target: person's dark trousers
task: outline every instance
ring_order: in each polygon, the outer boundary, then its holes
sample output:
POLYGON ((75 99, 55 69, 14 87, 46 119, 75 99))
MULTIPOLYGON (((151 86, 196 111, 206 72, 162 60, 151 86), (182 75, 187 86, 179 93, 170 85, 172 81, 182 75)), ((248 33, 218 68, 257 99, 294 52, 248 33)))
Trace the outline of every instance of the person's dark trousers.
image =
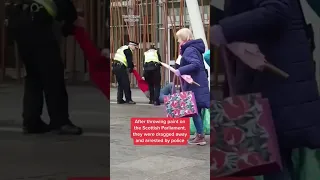
POLYGON ((123 102, 123 92, 125 95, 126 102, 128 102, 132 101, 131 90, 130 86, 130 82, 128 73, 127 69, 124 65, 120 65, 114 64, 113 67, 113 72, 116 77, 116 80, 118 84, 117 101, 119 103, 123 102))
POLYGON ((60 47, 56 36, 53 31, 53 19, 44 8, 43 8, 36 12, 31 13, 28 8, 24 10, 19 7, 16 12, 16 13, 11 16, 13 24, 9 24, 8 26, 10 33, 16 42, 18 46, 19 55, 25 66, 26 74, 25 89, 23 101, 23 133, 42 133, 50 131, 60 134, 82 134, 82 129, 73 125, 69 119, 68 108, 68 97, 64 80, 64 67, 60 52, 60 47), (49 126, 41 120, 41 116, 43 107, 44 97, 45 97, 47 107, 50 118, 50 124, 49 126))
POLYGON ((148 84, 150 93, 150 103, 155 103, 153 104, 158 105, 160 104, 159 99, 161 87, 161 72, 159 67, 158 69, 149 71, 147 71, 143 74, 145 74, 145 78, 148 84))
POLYGON ((43 103, 43 99, 45 98, 50 118, 50 128, 55 129, 65 125, 71 124, 68 112, 68 98, 64 78, 64 66, 60 54, 58 43, 54 41, 49 42, 29 44, 27 45, 17 39, 21 59, 25 65, 27 76, 26 76, 24 97, 23 102, 23 112, 24 124, 27 125, 37 123, 42 113, 43 103))

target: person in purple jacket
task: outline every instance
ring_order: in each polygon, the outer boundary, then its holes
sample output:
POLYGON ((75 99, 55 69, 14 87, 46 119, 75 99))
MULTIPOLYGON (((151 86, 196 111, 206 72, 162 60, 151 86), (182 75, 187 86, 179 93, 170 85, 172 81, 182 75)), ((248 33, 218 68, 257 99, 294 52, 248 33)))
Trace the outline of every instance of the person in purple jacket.
POLYGON ((315 76, 315 67, 307 36, 306 27, 298 0, 250 0, 246 1, 232 0, 226 0, 225 5, 225 17, 210 29, 211 39, 211 43, 217 46, 237 42, 243 42, 257 44, 259 48, 269 62, 286 72, 291 76, 287 79, 282 79, 270 73, 254 71, 240 61, 235 58, 235 69, 236 89, 238 94, 243 94, 261 92, 264 98, 268 98, 271 106, 273 118, 278 138, 283 164, 283 168, 282 172, 276 172, 264 176, 264 180, 294 180, 298 177, 293 167, 291 156, 293 148, 320 148, 320 120, 319 122, 320 113, 319 109, 320 103, 318 88, 315 76))
MULTIPOLYGON (((183 82, 182 89, 186 91, 191 91, 194 93, 197 105, 198 111, 199 113, 204 108, 210 108, 210 96, 209 85, 207 77, 206 71, 202 54, 205 52, 205 45, 202 39, 193 39, 193 34, 188 28, 184 28, 179 30, 176 34, 178 41, 181 46, 181 53, 182 57, 180 62, 180 66, 177 70, 175 74, 178 76, 185 75, 190 75, 194 81, 201 85, 199 86, 192 84, 188 84, 187 82, 183 82)), ((193 116, 194 125, 195 125, 197 132, 195 136, 189 140, 189 144, 206 145, 205 137, 203 129, 203 123, 200 115, 195 115, 197 116, 193 116)))

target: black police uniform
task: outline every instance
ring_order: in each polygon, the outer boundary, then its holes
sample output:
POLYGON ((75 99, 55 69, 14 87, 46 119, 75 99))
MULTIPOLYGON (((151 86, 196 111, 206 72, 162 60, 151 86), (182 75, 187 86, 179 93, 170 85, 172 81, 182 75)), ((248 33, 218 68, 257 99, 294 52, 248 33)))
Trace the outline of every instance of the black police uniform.
MULTIPOLYGON (((53 24, 55 20, 47 11, 43 6, 31 0, 26 0, 16 4, 10 5, 9 20, 8 26, 9 31, 16 41, 21 59, 25 66, 26 72, 23 105, 23 129, 25 133, 44 133, 49 131, 53 131, 59 134, 81 134, 82 130, 71 123, 68 110, 68 97, 64 77, 64 65, 60 53, 60 46, 56 36, 53 30, 53 24), (44 97, 45 97, 47 107, 50 118, 50 125, 45 124, 41 119, 44 97), (32 4, 41 7, 38 9, 31 9, 32 4)), ((55 0, 57 8, 57 20, 66 22, 62 27, 65 37, 72 31, 72 25, 77 17, 76 9, 70 0, 55 0)))
MULTIPOLYGON (((161 84, 161 65, 162 64, 151 61, 151 62, 144 63, 144 71, 143 76, 148 84, 149 88, 150 96, 149 100, 150 98, 149 104, 160 105, 159 96, 160 96, 161 84)), ((161 57, 158 51, 157 52, 158 59, 161 63, 161 57)), ((155 50, 157 50, 153 47, 150 48, 155 50)))
MULTIPOLYGON (((129 49, 125 49, 124 51, 125 57, 126 55, 127 67, 122 63, 114 60, 112 66, 112 71, 116 78, 117 84, 118 82, 117 97, 117 103, 120 104, 125 104, 123 103, 132 104, 136 104, 132 99, 132 92, 131 92, 129 76, 128 72, 131 73, 132 73, 134 67, 133 60, 133 55, 131 50, 129 49), (123 100, 123 92, 125 96, 125 98, 127 100, 123 100)), ((130 43, 136 46, 139 44, 137 43, 132 41, 128 43, 130 43)))

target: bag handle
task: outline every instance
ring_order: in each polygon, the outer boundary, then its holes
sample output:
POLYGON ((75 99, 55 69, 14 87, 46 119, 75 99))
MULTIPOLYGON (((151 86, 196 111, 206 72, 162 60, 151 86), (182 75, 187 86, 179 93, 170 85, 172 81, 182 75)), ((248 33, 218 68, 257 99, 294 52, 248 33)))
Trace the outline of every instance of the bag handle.
MULTIPOLYGON (((176 91, 175 84, 176 86, 175 82, 179 80, 177 80, 178 78, 176 75, 174 75, 173 80, 172 93, 175 93, 176 91)), ((182 85, 182 81, 181 77, 179 77, 181 91, 183 92, 184 90, 182 85)))
POLYGON ((221 55, 221 56, 223 60, 226 72, 226 79, 228 83, 229 88, 229 92, 231 96, 235 96, 236 95, 235 88, 235 77, 232 71, 230 61, 227 56, 227 52, 225 51, 227 51, 225 46, 220 46, 219 48, 221 55))

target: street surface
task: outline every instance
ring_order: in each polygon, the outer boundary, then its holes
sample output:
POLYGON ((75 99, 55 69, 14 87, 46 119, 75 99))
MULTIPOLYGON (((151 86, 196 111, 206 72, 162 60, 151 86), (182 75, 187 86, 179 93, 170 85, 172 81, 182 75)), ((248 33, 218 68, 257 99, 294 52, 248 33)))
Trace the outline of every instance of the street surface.
MULTIPOLYGON (((76 124, 84 128, 85 134, 82 136, 59 136, 50 134, 40 135, 22 135, 20 127, 22 123, 21 116, 21 100, 23 92, 22 86, 14 86, 16 85, 4 86, 0 85, 0 177, 1 180, 67 180, 67 177, 107 177, 109 174, 109 156, 110 152, 109 135, 109 108, 104 97, 95 88, 89 87, 74 86, 69 88, 70 110, 71 119, 76 124)), ((48 120, 46 111, 44 108, 44 119, 48 120)))
MULTIPOLYGON (((20 127, 22 123, 21 116, 21 102, 23 91, 22 86, 11 85, 7 86, 0 85, 0 153, 2 154, 0 162, 0 171, 1 179, 6 180, 65 180, 69 177, 104 177, 109 175, 109 163, 111 163, 111 180, 173 180, 177 179, 194 180, 205 180, 209 179, 209 146, 201 147, 197 146, 151 147, 139 147, 133 146, 130 137, 130 117, 164 117, 164 106, 156 107, 147 104, 148 100, 139 90, 134 89, 132 93, 134 101, 139 103, 136 105, 120 105, 116 104, 116 89, 111 89, 111 99, 110 108, 107 104, 105 99, 101 93, 93 87, 87 86, 72 86, 68 87, 70 103, 70 115, 74 123, 84 128, 85 132, 84 136, 58 136, 50 134, 42 135, 22 135, 20 127), (109 126, 111 131, 110 136, 111 141, 109 145, 109 126), (111 111, 111 121, 109 121, 109 108, 111 111), (109 154, 112 155, 109 161, 109 154)), ((48 120, 46 109, 44 109, 44 119, 48 120)))
POLYGON ((134 146, 131 138, 130 137, 130 117, 164 117, 165 115, 163 106, 157 107, 147 104, 148 100, 141 91, 136 89, 132 90, 133 98, 138 104, 136 105, 121 105, 115 104, 116 100, 116 90, 112 88, 111 95, 111 120, 110 124, 111 140, 111 180, 180 180, 206 180, 210 179, 209 162, 210 153, 209 155, 210 146, 206 146, 202 147, 198 146, 134 146))

